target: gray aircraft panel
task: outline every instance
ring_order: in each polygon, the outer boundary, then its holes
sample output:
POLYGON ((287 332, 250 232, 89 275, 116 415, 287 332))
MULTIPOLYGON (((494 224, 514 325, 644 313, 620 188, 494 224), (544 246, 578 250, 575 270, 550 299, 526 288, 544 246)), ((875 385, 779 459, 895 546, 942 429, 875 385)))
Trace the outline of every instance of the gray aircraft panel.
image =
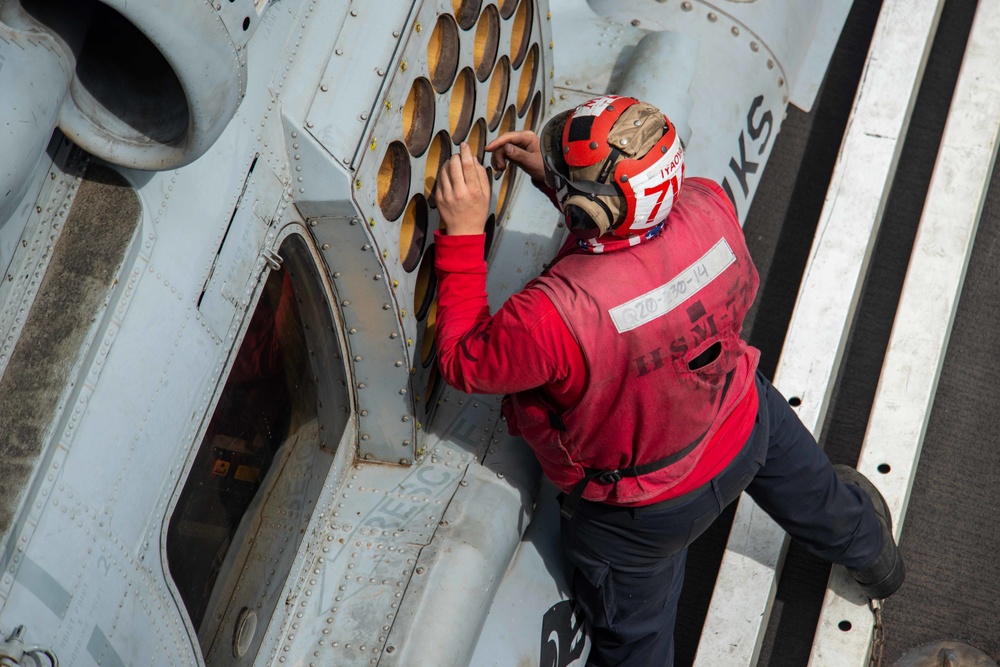
POLYGON ((38 288, 74 193, 79 181, 75 173, 84 154, 73 147, 65 139, 54 137, 49 148, 55 155, 55 159, 42 160, 36 168, 34 179, 38 184, 37 194, 33 197, 28 196, 9 222, 0 226, 0 233, 5 247, 10 246, 10 254, 1 256, 0 263, 4 270, 4 278, 0 283, 0 298, 4 304, 0 316, 0 333, 3 339, 0 345, 0 372, 5 368, 25 320, 24 316, 38 288), (73 160, 68 166, 66 160, 73 160))
MULTIPOLYGON (((383 96, 381 90, 391 78, 402 34, 410 26, 409 16, 414 8, 407 3, 346 3, 333 51, 324 69, 305 118, 311 132, 334 158, 340 160, 348 158, 354 163, 358 152, 363 149, 371 118, 376 112, 375 106, 383 96), (351 91, 349 95, 342 94, 346 89, 351 91)), ((431 13, 436 10, 428 5, 425 13, 431 13)), ((387 97, 395 105, 402 100, 387 97)), ((423 40, 415 39, 415 43, 423 47, 423 40)))
POLYGON ((537 509, 493 603, 473 656, 468 665, 474 667, 504 667, 524 664, 581 666, 589 649, 589 640, 585 633, 582 619, 569 600, 569 583, 562 565, 564 558, 557 536, 559 529, 559 514, 555 488, 545 483, 536 500, 537 509))

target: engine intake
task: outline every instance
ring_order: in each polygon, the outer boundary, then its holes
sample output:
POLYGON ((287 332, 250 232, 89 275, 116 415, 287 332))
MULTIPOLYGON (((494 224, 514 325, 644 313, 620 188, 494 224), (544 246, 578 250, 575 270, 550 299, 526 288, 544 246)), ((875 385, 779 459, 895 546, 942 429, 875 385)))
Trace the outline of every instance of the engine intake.
POLYGON ((239 49, 212 4, 197 0, 130 0, 109 0, 97 6, 78 61, 70 92, 59 118, 59 127, 82 148, 113 163, 146 170, 161 170, 185 165, 203 154, 216 140, 235 113, 246 87, 245 64, 241 61, 239 49))
MULTIPOLYGON (((226 3, 226 11, 241 18, 231 22, 235 35, 213 4, 198 0, 110 0, 83 2, 68 0, 0 0, 0 34, 7 42, 26 46, 35 53, 22 56, 7 48, 0 55, 14 61, 10 76, 31 77, 36 83, 24 105, 42 106, 41 118, 52 119, 68 137, 90 153, 115 164, 145 170, 161 170, 179 167, 195 160, 211 146, 231 120, 245 92, 246 73, 241 51, 257 22, 258 11, 252 0, 226 3), (56 65, 39 72, 38 62, 56 61, 63 74, 53 77, 56 65)), ((42 122, 31 131, 41 137, 30 142, 38 158, 54 127, 42 122)), ((0 138, 3 142, 26 143, 22 133, 21 139, 0 138)))

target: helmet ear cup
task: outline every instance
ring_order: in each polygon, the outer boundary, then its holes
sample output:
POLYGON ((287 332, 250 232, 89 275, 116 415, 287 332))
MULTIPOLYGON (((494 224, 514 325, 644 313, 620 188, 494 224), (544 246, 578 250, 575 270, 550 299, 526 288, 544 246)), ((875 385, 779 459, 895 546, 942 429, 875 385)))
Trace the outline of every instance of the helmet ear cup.
POLYGON ((567 225, 570 231, 579 238, 586 239, 596 238, 608 231, 615 220, 611 211, 606 204, 597 197, 585 195, 576 194, 567 198, 563 204, 563 209, 567 225))
POLYGON ((580 238, 587 239, 596 238, 601 234, 600 229, 594 221, 583 209, 578 206, 572 204, 565 207, 565 216, 569 230, 576 236, 580 238))

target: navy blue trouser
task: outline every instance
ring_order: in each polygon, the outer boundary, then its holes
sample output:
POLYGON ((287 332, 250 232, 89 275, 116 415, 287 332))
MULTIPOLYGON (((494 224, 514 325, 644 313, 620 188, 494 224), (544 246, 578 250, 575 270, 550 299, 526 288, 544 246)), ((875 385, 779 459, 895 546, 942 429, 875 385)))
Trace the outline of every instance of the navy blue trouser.
POLYGON ((758 420, 746 445, 732 462, 708 484, 678 498, 644 507, 626 508, 582 501, 570 520, 562 519, 562 538, 567 555, 574 566, 573 595, 588 621, 593 646, 587 667, 670 667, 674 657, 673 631, 688 547, 744 490, 799 543, 818 557, 851 568, 869 565, 881 551, 884 539, 870 499, 858 487, 840 483, 828 458, 779 392, 758 372, 756 383, 759 399, 758 420))

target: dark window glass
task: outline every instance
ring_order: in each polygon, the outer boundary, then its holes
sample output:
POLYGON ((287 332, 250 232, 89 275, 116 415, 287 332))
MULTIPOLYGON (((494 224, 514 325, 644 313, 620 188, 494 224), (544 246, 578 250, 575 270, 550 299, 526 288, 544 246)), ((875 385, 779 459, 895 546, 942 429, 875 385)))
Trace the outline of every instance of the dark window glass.
POLYGON ((292 236, 281 246, 282 268, 270 273, 171 519, 166 540, 169 569, 193 623, 210 666, 215 645, 228 653, 227 663, 231 663, 236 621, 250 609, 257 617, 253 640, 244 639, 247 663, 251 663, 330 467, 350 414, 343 362, 324 287, 308 248, 300 237, 292 236))

